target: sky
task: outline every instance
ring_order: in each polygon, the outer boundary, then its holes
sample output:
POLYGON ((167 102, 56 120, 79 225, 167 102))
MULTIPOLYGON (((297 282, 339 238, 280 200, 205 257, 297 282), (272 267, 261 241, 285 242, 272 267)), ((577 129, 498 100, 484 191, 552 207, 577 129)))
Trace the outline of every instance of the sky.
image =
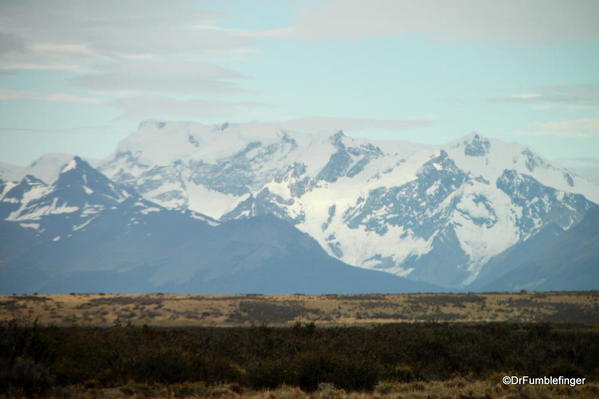
POLYGON ((349 136, 443 144, 475 131, 485 136, 527 144, 546 158, 583 168, 599 168, 599 0, 288 0, 138 1, 38 0, 1 0, 0 5, 0 161, 24 167, 46 152, 61 152, 99 159, 111 155, 119 141, 135 130, 142 120, 187 120, 210 123, 257 121, 292 122, 343 129, 349 136))

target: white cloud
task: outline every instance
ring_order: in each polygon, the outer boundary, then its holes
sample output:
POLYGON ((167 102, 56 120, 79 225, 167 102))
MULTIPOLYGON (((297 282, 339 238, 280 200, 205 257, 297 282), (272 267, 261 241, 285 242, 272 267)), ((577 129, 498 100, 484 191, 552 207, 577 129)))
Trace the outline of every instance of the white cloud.
POLYGON ((599 30, 597 22, 599 18, 599 3, 595 0, 451 0, 332 0, 324 2, 319 6, 311 5, 301 10, 293 27, 268 31, 256 32, 256 36, 297 37, 318 40, 343 40, 406 34, 426 34, 440 40, 478 39, 505 42, 528 43, 540 43, 555 40, 582 40, 599 38, 599 30))
POLYGON ((7 73, 13 74, 19 71, 59 71, 82 72, 89 72, 89 68, 87 68, 81 65, 73 64, 59 64, 27 63, 17 63, 13 64, 6 64, 0 67, 0 73, 7 73))
POLYGON ((0 100, 9 100, 13 99, 24 98, 25 94, 25 92, 12 90, 8 89, 4 89, 0 88, 0 100))
POLYGON ((166 2, 159 0, 130 0, 126 1, 106 0, 102 1, 86 0, 57 0, 50 2, 42 2, 31 0, 3 1, 0 5, 0 26, 7 32, 23 41, 33 51, 45 46, 46 52, 54 47, 57 53, 64 52, 65 46, 85 48, 92 52, 107 55, 156 53, 160 54, 201 53, 207 50, 242 47, 251 43, 251 39, 225 30, 212 29, 209 27, 220 22, 224 17, 201 8, 204 2, 180 0, 166 2))
POLYGON ((50 94, 44 95, 39 98, 44 100, 51 101, 62 102, 85 103, 90 104, 99 103, 103 101, 97 98, 80 96, 62 93, 52 93, 50 94))
POLYGON ((100 125, 82 125, 66 127, 55 127, 33 128, 24 128, 11 126, 9 127, 0 127, 0 133, 7 133, 30 134, 36 135, 43 134, 55 134, 57 133, 75 135, 89 134, 90 135, 121 135, 131 130, 131 124, 125 124, 121 125, 115 124, 102 124, 100 125))
POLYGON ((227 51, 238 51, 252 45, 254 39, 230 30, 214 29, 214 25, 222 21, 223 16, 202 9, 203 1, 174 0, 167 2, 156 0, 99 1, 85 0, 56 0, 48 3, 30 0, 5 0, 0 3, 0 26, 3 31, 0 35, 0 68, 4 70, 34 69, 27 65, 36 65, 38 69, 55 70, 67 65, 66 70, 73 70, 72 65, 77 65, 81 68, 97 63, 119 62, 123 58, 152 56, 171 61, 183 59, 196 63, 200 57, 205 62, 212 54, 227 51))
POLYGON ((13 90, 0 88, 0 101, 22 99, 37 100, 55 102, 84 103, 82 104, 93 104, 102 102, 102 100, 98 98, 80 96, 64 93, 42 93, 33 91, 13 90))
POLYGON ((199 118, 229 118, 232 114, 239 118, 250 118, 254 115, 254 110, 263 106, 263 104, 250 102, 243 102, 223 101, 200 99, 178 99, 167 96, 142 96, 138 97, 123 97, 111 103, 125 112, 116 119, 121 120, 125 119, 140 120, 146 119, 199 118))
POLYGON ((581 119, 538 123, 535 130, 518 132, 519 135, 534 136, 547 136, 560 137, 583 138, 595 137, 599 136, 599 119, 585 118, 581 119))
POLYGON ((581 86, 556 86, 540 88, 536 93, 520 93, 508 96, 491 98, 487 101, 495 103, 519 103, 545 107, 556 106, 599 106, 599 85, 589 85, 581 86))
POLYGON ((385 130, 390 131, 410 129, 420 127, 429 126, 435 122, 434 120, 424 119, 388 120, 349 118, 315 117, 303 118, 289 120, 281 123, 288 128, 303 131, 315 130, 328 131, 341 130, 349 132, 353 131, 374 130, 385 130))
POLYGON ((33 51, 42 53, 45 52, 50 53, 54 53, 70 55, 92 55, 93 51, 87 46, 82 44, 63 44, 41 43, 33 44, 28 47, 33 51))
POLYGON ((203 105, 202 115, 210 109, 217 113, 235 103, 217 102, 202 102, 198 100, 174 100, 173 96, 224 96, 241 93, 239 82, 247 77, 216 64, 220 60, 251 53, 254 39, 234 30, 219 28, 226 16, 206 10, 207 0, 175 0, 167 2, 160 0, 56 0, 49 2, 30 0, 5 0, 0 3, 0 27, 4 33, 0 33, 0 74, 17 73, 21 71, 68 71, 77 74, 65 83, 90 92, 91 96, 83 97, 60 93, 47 94, 30 92, 11 93, 6 91, 0 93, 4 100, 19 98, 52 101, 90 103, 99 102, 93 93, 101 93, 108 102, 122 106, 125 114, 146 114, 163 110, 156 107, 159 103, 166 107, 165 112, 180 115, 198 115, 198 108, 192 111, 193 105, 203 105), (149 107, 142 113, 142 106, 149 107), (177 110, 173 104, 182 107, 177 110))
POLYGON ((135 60, 124 60, 118 63, 100 64, 94 68, 94 72, 74 78, 70 81, 77 86, 96 91, 140 94, 145 93, 155 94, 168 93, 189 95, 202 94, 229 94, 241 91, 232 80, 245 78, 244 76, 231 70, 213 64, 186 62, 179 60, 135 60))
POLYGON ((179 118, 196 119, 203 121, 211 120, 215 123, 220 122, 224 119, 231 121, 231 115, 234 115, 234 121, 246 121, 265 118, 287 128, 299 131, 319 131, 326 132, 342 130, 348 132, 375 130, 380 131, 392 131, 409 130, 432 125, 437 122, 431 119, 407 119, 389 120, 357 118, 312 117, 284 120, 265 114, 264 110, 269 104, 255 102, 221 101, 210 99, 179 99, 167 96, 134 96, 119 98, 111 104, 125 111, 116 120, 127 120, 162 119, 166 120, 179 118))
POLYGON ((599 165, 599 158, 589 157, 578 157, 574 158, 560 158, 556 159, 556 161, 564 163, 584 164, 588 164, 599 165))

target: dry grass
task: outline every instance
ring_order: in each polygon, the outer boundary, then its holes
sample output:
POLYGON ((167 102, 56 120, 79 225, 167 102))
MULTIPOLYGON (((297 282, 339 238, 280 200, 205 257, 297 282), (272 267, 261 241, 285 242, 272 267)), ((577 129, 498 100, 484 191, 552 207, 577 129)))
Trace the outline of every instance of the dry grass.
POLYGON ((320 326, 359 325, 405 322, 544 322, 599 323, 599 291, 581 292, 459 294, 343 295, 309 296, 301 295, 166 295, 160 294, 136 295, 71 294, 67 295, 24 295, 0 296, 0 320, 21 319, 37 320, 41 324, 110 326, 119 323, 145 324, 157 326, 246 326, 260 324, 283 326, 292 325, 298 322, 313 322, 320 326))
POLYGON ((457 378, 447 381, 400 383, 381 383, 371 392, 347 392, 330 384, 321 384, 317 391, 308 393, 295 387, 283 386, 276 389, 259 391, 247 389, 236 385, 207 386, 201 383, 188 383, 165 386, 156 386, 131 383, 123 387, 94 389, 89 387, 73 386, 64 388, 59 392, 47 396, 51 398, 114 399, 143 398, 212 398, 261 399, 342 399, 346 398, 357 399, 463 399, 526 399, 537 398, 550 399, 567 398, 594 399, 599 397, 599 383, 592 382, 574 387, 562 385, 530 385, 508 386, 492 381, 469 381, 462 378, 457 378))

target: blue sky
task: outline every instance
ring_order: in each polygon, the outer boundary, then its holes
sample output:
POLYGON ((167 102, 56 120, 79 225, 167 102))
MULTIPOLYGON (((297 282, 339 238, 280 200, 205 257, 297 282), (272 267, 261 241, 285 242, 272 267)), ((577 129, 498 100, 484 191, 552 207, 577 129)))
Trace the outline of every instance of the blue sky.
POLYGON ((0 3, 0 161, 25 165, 47 152, 63 152, 103 159, 144 119, 191 120, 210 123, 257 120, 274 122, 309 117, 342 128, 350 135, 382 139, 400 139, 441 144, 474 131, 492 137, 526 143, 548 158, 583 163, 599 163, 599 3, 595 0, 507 0, 500 2, 488 0, 442 0, 202 1, 6 1, 0 3))

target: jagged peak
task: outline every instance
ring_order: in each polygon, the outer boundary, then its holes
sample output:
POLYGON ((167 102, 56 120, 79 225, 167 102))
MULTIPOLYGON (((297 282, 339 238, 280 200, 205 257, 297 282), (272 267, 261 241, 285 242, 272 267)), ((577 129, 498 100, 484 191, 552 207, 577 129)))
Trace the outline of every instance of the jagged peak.
POLYGON ((84 171, 87 170, 92 170, 97 173, 100 173, 87 161, 78 156, 74 156, 66 165, 64 165, 60 171, 60 175, 61 175, 72 170, 80 170, 84 171))
POLYGON ((156 120, 145 120, 141 122, 140 122, 138 126, 138 130, 146 129, 147 128, 156 128, 160 129, 164 128, 167 124, 167 122, 166 121, 156 120))
POLYGON ((441 149, 436 153, 430 154, 430 159, 426 162, 423 165, 431 164, 441 162, 449 158, 449 154, 443 149, 441 149))
POLYGON ((21 180, 21 184, 22 183, 30 185, 46 185, 44 181, 30 174, 26 174, 21 180))
POLYGON ((489 138, 483 135, 479 132, 475 130, 471 132, 452 141, 451 144, 457 145, 471 142, 474 140, 479 140, 484 139, 488 140, 489 138))
POLYGON ((89 204, 102 205, 120 203, 128 199, 138 199, 138 195, 134 190, 116 183, 111 180, 80 157, 75 155, 72 160, 62 169, 58 177, 52 185, 49 193, 43 200, 50 203, 56 198, 62 203, 77 207, 84 207, 89 204))
POLYGON ((217 124, 204 124, 199 122, 181 121, 174 121, 158 120, 148 119, 150 120, 145 120, 139 123, 137 130, 139 131, 154 130, 162 130, 165 132, 175 132, 177 127, 196 128, 204 128, 216 132, 221 132, 236 125, 227 121, 217 124))
POLYGON ((53 186, 58 187, 66 186, 71 187, 75 182, 75 186, 81 185, 90 186, 96 186, 92 188, 97 188, 105 190, 108 192, 118 192, 123 191, 116 187, 118 186, 87 162, 78 156, 74 156, 72 160, 62 169, 60 174, 53 186))
POLYGON ((215 130, 222 131, 226 130, 230 125, 229 122, 225 122, 223 123, 215 126, 215 130))
POLYGON ((344 147, 343 140, 346 136, 342 130, 339 130, 339 131, 330 136, 330 142, 335 146, 339 148, 340 147, 344 147))
POLYGON ((476 131, 464 136, 457 140, 453 142, 453 147, 463 147, 465 156, 474 157, 486 156, 489 152, 491 147, 491 140, 488 138, 483 136, 476 131))
POLYGON ((77 168, 79 163, 80 158, 76 157, 73 158, 73 159, 62 168, 60 173, 62 174, 69 171, 77 168))

